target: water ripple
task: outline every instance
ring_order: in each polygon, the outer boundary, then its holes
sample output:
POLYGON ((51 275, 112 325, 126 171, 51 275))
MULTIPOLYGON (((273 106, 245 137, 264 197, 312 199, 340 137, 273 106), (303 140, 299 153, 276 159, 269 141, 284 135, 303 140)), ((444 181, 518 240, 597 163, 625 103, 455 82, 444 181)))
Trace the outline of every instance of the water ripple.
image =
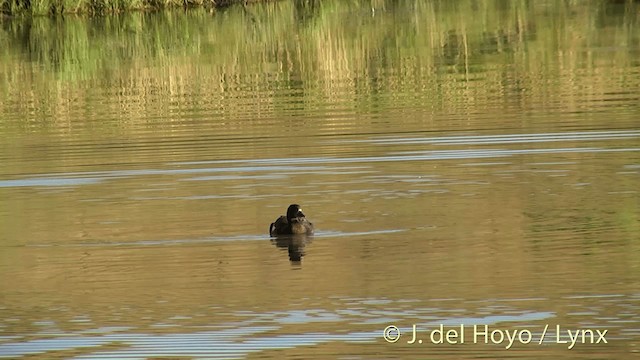
POLYGON ((474 136, 476 135, 463 136, 425 137, 402 138, 394 137, 388 137, 364 140, 352 140, 347 142, 362 142, 380 144, 427 144, 450 145, 474 145, 497 144, 524 143, 580 141, 609 140, 640 137, 640 131, 590 131, 588 132, 573 132, 551 133, 490 135, 474 136))

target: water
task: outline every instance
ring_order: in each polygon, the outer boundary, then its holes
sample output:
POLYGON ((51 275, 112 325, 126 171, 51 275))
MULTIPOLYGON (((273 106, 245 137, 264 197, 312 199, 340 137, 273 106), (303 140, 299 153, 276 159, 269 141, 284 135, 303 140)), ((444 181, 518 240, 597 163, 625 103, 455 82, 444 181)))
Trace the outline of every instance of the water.
POLYGON ((638 5, 630 2, 547 3, 459 2, 454 5, 436 2, 309 2, 305 7, 284 1, 214 12, 199 11, 133 14, 96 19, 5 19, 0 25, 0 347, 1 358, 141 359, 174 357, 200 359, 289 358, 350 359, 407 358, 632 359, 640 352, 640 195, 640 81, 638 5), (293 202, 299 203, 318 230, 312 239, 269 239, 268 226, 293 202), (464 330, 464 343, 436 345, 430 335, 443 324, 443 332, 464 330), (490 331, 530 333, 530 343, 482 338, 483 325, 490 331), (395 325, 402 334, 395 344, 383 340, 383 329, 395 325), (568 331, 594 331, 572 347, 568 331), (411 342, 414 323, 421 344, 411 342))

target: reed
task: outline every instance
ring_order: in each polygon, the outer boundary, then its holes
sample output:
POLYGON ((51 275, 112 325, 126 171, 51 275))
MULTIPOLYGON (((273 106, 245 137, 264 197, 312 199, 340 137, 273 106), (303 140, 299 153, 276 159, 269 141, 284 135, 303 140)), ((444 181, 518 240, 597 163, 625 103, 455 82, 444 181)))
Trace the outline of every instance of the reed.
POLYGON ((199 6, 222 7, 246 2, 242 0, 0 0, 0 15, 13 16, 33 15, 37 16, 63 14, 85 14, 94 15, 119 13, 127 11, 142 10, 156 10, 173 7, 192 7, 199 6))

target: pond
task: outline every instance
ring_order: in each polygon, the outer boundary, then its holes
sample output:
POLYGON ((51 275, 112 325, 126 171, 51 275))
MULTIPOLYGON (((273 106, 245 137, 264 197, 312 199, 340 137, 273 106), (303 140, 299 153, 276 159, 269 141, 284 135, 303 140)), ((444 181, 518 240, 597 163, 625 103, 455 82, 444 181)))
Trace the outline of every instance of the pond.
POLYGON ((141 359, 178 357, 182 359, 410 359, 559 358, 568 359, 637 358, 640 347, 640 7, 638 2, 370 1, 278 1, 212 11, 199 9, 89 17, 0 19, 0 358, 141 359), (317 230, 313 237, 270 239, 268 226, 294 202, 300 205, 317 230))

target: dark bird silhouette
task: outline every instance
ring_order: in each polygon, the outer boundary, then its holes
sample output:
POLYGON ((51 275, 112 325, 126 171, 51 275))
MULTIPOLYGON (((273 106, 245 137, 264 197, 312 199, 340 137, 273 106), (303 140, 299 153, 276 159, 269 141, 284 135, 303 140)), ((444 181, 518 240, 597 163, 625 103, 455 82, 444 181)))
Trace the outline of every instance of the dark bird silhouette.
POLYGON ((291 235, 300 235, 304 234, 309 235, 313 234, 314 228, 312 223, 307 220, 299 205, 293 204, 288 207, 286 216, 280 216, 275 222, 271 223, 269 230, 270 236, 291 235))

